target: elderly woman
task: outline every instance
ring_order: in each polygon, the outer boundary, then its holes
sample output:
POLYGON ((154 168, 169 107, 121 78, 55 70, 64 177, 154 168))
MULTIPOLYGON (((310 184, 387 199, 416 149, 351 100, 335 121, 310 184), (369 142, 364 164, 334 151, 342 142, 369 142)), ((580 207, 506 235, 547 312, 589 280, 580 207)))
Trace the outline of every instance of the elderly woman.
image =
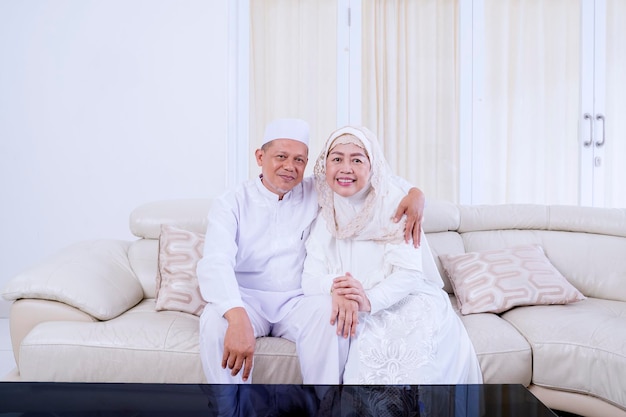
POLYGON ((464 327, 452 307, 424 236, 418 249, 404 240, 403 224, 393 222, 389 215, 405 193, 390 181, 391 173, 373 133, 362 127, 344 127, 331 134, 315 165, 315 178, 321 212, 314 224, 306 244, 307 253, 302 284, 305 295, 326 294, 334 299, 330 323, 338 326, 337 332, 351 338, 350 349, 343 377, 345 384, 461 384, 482 383, 482 376, 475 352, 464 327))

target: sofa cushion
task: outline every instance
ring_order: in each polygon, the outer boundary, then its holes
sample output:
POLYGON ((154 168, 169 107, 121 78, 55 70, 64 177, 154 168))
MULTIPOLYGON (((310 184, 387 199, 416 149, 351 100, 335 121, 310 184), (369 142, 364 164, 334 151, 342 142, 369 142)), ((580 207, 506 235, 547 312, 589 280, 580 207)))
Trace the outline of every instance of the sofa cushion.
POLYGON ((543 246, 551 261, 572 284, 588 297, 612 300, 626 301, 626 247, 626 238, 589 233, 569 232, 541 232, 543 246))
POLYGON ((503 314, 502 317, 513 325, 529 342, 533 350, 533 383, 540 386, 594 395, 626 409, 626 391, 624 387, 624 376, 626 372, 626 303, 617 301, 597 299, 590 297, 580 302, 566 305, 518 307, 503 314))
POLYGON ((462 314, 467 314, 488 312, 499 313, 520 305, 555 304, 563 304, 584 299, 583 295, 565 279, 546 257, 541 247, 537 245, 524 245, 510 248, 482 251, 453 255, 440 255, 440 259, 445 270, 451 281, 462 314))
MULTIPOLYGON (((26 381, 119 382, 154 383, 206 383, 200 360, 199 350, 198 317, 187 313, 168 311, 155 312, 155 299, 146 299, 129 311, 114 319, 104 322, 67 322, 59 321, 40 323, 24 338, 20 348, 19 363, 20 379, 26 381)), ((295 344, 285 339, 270 337, 258 338, 252 379, 257 383, 302 383, 295 344)))
POLYGON ((158 271, 158 239, 138 239, 130 244, 128 251, 128 259, 129 263, 141 285, 144 293, 144 298, 156 298, 156 278, 158 271))
POLYGON ((444 284, 444 290, 450 294, 453 294, 453 288, 448 277, 443 268, 439 255, 444 254, 460 254, 465 253, 462 237, 457 233, 448 231, 449 232, 439 232, 426 234, 427 239, 434 259, 444 284))
MULTIPOLYGON (((491 384, 522 384, 527 387, 531 382, 532 374, 532 349, 526 340, 512 325, 494 313, 479 313, 460 317, 471 340, 480 364, 484 383, 491 384)), ((460 315, 453 296, 451 296, 451 302, 456 312, 460 315)))
POLYGON ((205 381, 198 353, 198 317, 180 312, 155 312, 153 299, 144 301, 119 317, 108 321, 91 323, 54 321, 39 324, 25 337, 21 345, 18 367, 23 380, 45 381, 108 382, 201 383, 205 381))
POLYGON ((529 229, 540 230, 549 228, 549 206, 529 204, 502 204, 500 205, 463 205, 459 206, 460 218, 460 223, 457 231, 461 233, 477 231, 516 229, 520 230, 529 229))
POLYGON ((67 247, 51 256, 46 260, 13 278, 3 289, 3 297, 7 300, 15 300, 24 298, 43 299, 62 302, 78 309, 100 320, 106 320, 116 317, 135 305, 143 299, 144 293, 128 261, 128 253, 129 242, 114 240, 102 239, 82 242, 67 247))
MULTIPOLYGON (((590 297, 614 300, 626 301, 626 285, 624 285, 624 272, 626 268, 626 239, 620 237, 578 232, 571 232, 551 230, 490 230, 486 231, 465 232, 461 235, 466 252, 489 250, 531 244, 536 244, 541 246, 552 263, 570 283, 586 296, 590 297)), ((450 252, 440 251, 440 253, 456 253, 450 252)))
POLYGON ((158 270, 156 278, 156 307, 156 311, 168 310, 185 312, 199 316, 206 304, 201 295, 196 272, 197 263, 202 257, 204 242, 204 234, 192 232, 168 225, 162 225, 159 241, 158 270))
POLYGON ((619 208, 606 208, 560 205, 549 206, 549 226, 550 230, 555 230, 598 234, 603 235, 621 237, 626 237, 626 210, 619 208))
POLYGON ((158 239, 161 231, 161 224, 167 224, 199 233, 205 233, 207 225, 207 216, 211 203, 211 199, 186 199, 182 200, 165 200, 152 202, 144 204, 138 207, 130 214, 129 223, 131 232, 137 237, 149 239, 158 239))
POLYGON ((453 203, 447 201, 437 200, 432 201, 430 199, 424 207, 423 230, 426 234, 452 231, 456 231, 460 222, 460 217, 459 206, 453 203))

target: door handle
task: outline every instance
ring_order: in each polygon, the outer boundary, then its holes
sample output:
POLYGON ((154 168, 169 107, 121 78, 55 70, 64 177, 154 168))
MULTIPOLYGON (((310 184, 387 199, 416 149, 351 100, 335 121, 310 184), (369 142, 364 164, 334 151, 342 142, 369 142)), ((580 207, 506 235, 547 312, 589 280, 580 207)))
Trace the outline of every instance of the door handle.
POLYGON ((595 147, 600 147, 604 145, 605 143, 605 116, 602 114, 597 114, 595 119, 602 122, 602 135, 601 140, 595 142, 595 147))
POLYGON ((584 120, 589 120, 589 138, 588 140, 583 142, 583 147, 588 147, 592 145, 593 141, 593 119, 591 115, 592 114, 586 113, 584 115, 584 120))

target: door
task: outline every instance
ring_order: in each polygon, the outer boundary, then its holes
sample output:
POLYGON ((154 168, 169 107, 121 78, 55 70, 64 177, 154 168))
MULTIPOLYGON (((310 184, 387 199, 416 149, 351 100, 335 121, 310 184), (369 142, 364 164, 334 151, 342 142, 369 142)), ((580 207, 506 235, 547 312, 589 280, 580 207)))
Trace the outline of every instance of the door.
POLYGON ((626 207, 626 192, 621 180, 626 174, 626 120, 626 49, 623 45, 626 41, 626 2, 619 0, 582 0, 583 58, 581 64, 582 79, 580 144, 581 148, 580 166, 581 178, 581 197, 580 201, 581 205, 608 207, 626 207))
POLYGON ((623 46, 626 39, 623 23, 626 19, 624 2, 619 0, 583 0, 576 2, 561 0, 542 2, 515 0, 473 0, 472 5, 472 89, 470 106, 471 128, 463 131, 471 144, 470 181, 466 201, 477 203, 523 203, 589 205, 613 207, 626 206, 626 197, 617 179, 624 176, 626 130, 621 115, 625 115, 624 92, 626 81, 623 46))

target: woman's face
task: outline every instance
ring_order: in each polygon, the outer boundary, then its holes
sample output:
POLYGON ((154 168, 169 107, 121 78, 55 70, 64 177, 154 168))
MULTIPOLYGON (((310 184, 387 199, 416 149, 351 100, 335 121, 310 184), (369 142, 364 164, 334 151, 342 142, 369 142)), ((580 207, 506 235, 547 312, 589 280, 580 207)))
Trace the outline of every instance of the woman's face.
POLYGON ((327 157, 326 162, 326 180, 328 184, 335 193, 345 197, 352 196, 367 186, 369 182, 371 169, 371 165, 364 149, 354 144, 351 143, 347 144, 339 144, 332 148, 327 157))

